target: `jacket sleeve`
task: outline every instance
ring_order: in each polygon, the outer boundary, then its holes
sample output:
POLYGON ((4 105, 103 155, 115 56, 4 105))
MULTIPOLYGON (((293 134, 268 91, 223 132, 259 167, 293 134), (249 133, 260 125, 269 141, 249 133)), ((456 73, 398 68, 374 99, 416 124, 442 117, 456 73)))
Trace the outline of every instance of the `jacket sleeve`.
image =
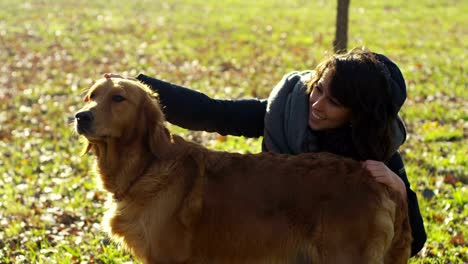
POLYGON ((408 181, 403 162, 400 153, 396 152, 390 159, 388 163, 389 168, 394 172, 402 179, 405 184, 407 193, 409 218, 411 227, 413 240, 412 243, 411 256, 416 255, 423 247, 425 243, 427 238, 422 217, 420 211, 416 194, 410 187, 409 181, 408 181))
POLYGON ((167 121, 178 126, 191 130, 214 132, 224 135, 230 135, 250 137, 259 137, 263 135, 264 122, 267 100, 251 99, 225 100, 213 99, 202 93, 147 76, 143 74, 139 74, 137 79, 147 85, 159 94, 159 98, 167 121))

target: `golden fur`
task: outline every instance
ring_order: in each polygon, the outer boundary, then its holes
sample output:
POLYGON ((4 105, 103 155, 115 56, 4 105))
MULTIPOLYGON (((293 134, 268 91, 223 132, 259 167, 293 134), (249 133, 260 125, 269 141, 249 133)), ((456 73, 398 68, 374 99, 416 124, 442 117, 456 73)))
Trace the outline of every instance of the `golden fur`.
POLYGON ((97 156, 96 166, 104 188, 113 195, 112 208, 107 214, 104 221, 110 235, 125 246, 135 257, 146 263, 297 263, 301 258, 313 263, 406 263, 410 254, 411 235, 406 201, 383 185, 375 182, 358 162, 331 154, 313 153, 292 156, 267 153, 255 154, 239 154, 213 151, 170 134, 164 124, 165 120, 157 98, 148 87, 136 81, 113 78, 99 80, 87 93, 84 107, 76 116, 77 131, 87 139, 87 149, 97 156))

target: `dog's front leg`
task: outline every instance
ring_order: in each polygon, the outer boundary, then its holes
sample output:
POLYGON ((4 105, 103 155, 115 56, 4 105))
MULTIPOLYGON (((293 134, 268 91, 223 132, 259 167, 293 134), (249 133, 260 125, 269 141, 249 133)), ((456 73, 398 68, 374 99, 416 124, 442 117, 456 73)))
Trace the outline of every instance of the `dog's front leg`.
MULTIPOLYGON (((180 211, 177 213, 168 215, 162 219, 152 219, 153 222, 163 221, 163 225, 155 225, 156 228, 148 232, 152 234, 148 239, 148 247, 146 250, 146 263, 190 263, 189 259, 192 257, 192 248, 193 232, 192 228, 187 227, 186 223, 183 223, 180 218, 180 211)), ((181 206, 183 209, 183 204, 181 206)))

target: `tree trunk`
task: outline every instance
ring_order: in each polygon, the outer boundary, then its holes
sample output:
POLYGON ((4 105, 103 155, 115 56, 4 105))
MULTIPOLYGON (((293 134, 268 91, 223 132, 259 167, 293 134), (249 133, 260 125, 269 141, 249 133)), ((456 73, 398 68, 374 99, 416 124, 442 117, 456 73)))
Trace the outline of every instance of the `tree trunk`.
POLYGON ((347 44, 348 22, 348 12, 349 8, 350 0, 338 0, 337 2, 336 23, 336 27, 335 38, 333 42, 333 45, 335 53, 339 53, 346 52, 347 48, 347 44))

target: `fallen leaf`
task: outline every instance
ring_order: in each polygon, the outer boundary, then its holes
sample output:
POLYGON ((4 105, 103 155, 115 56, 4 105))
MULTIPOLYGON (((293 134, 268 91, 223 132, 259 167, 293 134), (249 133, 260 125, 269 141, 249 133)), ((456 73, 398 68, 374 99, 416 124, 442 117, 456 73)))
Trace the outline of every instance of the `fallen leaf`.
POLYGON ((455 186, 458 181, 459 183, 459 179, 455 176, 453 174, 449 174, 444 177, 444 183, 447 183, 452 185, 455 186))
POLYGON ((445 222, 444 221, 444 217, 441 215, 434 215, 433 218, 436 222, 441 223, 445 222))
POLYGON ((455 236, 451 237, 450 241, 453 245, 457 246, 461 246, 465 244, 465 242, 463 234, 460 232, 455 236))

